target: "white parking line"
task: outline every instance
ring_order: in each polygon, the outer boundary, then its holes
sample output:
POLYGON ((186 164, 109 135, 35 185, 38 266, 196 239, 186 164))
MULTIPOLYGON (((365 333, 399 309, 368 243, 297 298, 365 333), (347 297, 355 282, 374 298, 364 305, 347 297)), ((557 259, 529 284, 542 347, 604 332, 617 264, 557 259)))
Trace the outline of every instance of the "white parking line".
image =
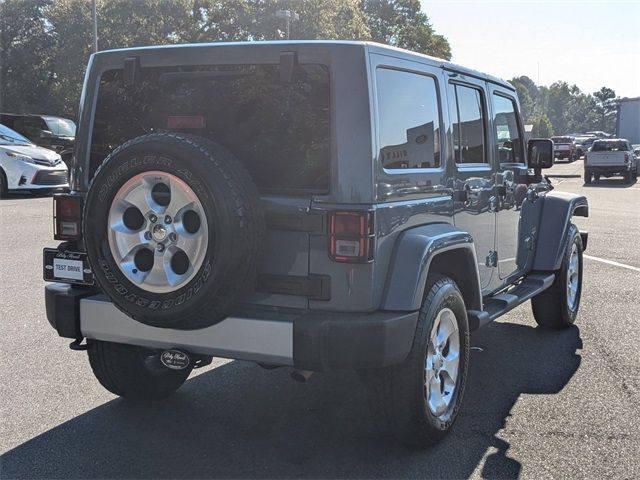
POLYGON ((591 256, 589 255, 583 254, 583 257, 592 260, 619 267, 629 269, 633 271, 640 272, 640 268, 628 265, 613 261, 596 257, 591 256))

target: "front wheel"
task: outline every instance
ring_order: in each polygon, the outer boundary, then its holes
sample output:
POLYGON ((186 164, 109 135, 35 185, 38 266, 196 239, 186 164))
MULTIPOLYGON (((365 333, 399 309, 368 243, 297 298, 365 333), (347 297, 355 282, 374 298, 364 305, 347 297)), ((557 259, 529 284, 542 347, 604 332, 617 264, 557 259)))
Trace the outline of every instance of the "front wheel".
POLYGON ((94 374, 103 387, 116 395, 133 400, 155 400, 167 397, 176 391, 186 380, 192 370, 192 364, 181 370, 169 369, 162 364, 159 352, 136 346, 100 341, 90 341, 88 351, 89 360, 94 374))
POLYGON ((552 285, 531 300, 533 312, 536 321, 541 327, 553 329, 560 329, 568 327, 573 324, 577 315, 581 297, 582 283, 583 251, 582 239, 576 226, 572 224, 569 229, 566 245, 560 269, 555 272, 555 279, 552 285))
POLYGON ((365 379, 368 389, 371 410, 375 420, 384 431, 389 432, 404 443, 416 446, 426 446, 436 444, 451 428, 460 410, 467 377, 469 353, 469 328, 464 300, 455 282, 449 278, 437 275, 431 278, 426 288, 426 295, 420 312, 412 349, 406 360, 398 365, 366 372, 365 379))

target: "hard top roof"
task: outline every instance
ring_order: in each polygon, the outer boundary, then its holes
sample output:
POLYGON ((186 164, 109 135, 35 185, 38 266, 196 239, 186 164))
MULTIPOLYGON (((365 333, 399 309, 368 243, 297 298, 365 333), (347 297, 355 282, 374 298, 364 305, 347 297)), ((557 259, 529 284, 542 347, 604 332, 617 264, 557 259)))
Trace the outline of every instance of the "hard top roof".
POLYGON ((218 42, 212 43, 178 44, 138 47, 100 51, 93 55, 99 56, 111 53, 124 51, 131 52, 162 49, 189 48, 242 46, 247 47, 248 45, 261 46, 275 45, 290 46, 316 44, 355 46, 361 46, 371 52, 403 57, 409 60, 418 58, 422 60, 426 60, 433 65, 495 83, 514 91, 514 86, 502 79, 485 73, 462 66, 446 60, 400 48, 374 42, 338 40, 275 40, 273 41, 218 42))

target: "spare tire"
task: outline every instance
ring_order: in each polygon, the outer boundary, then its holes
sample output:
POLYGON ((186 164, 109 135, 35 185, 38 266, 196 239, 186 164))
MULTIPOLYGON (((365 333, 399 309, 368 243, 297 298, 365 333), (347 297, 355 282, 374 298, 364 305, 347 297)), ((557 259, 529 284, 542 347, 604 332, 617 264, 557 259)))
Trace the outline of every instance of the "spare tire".
POLYGON ((180 329, 197 329, 217 323, 227 316, 230 309, 253 284, 264 230, 264 219, 257 190, 249 174, 235 157, 223 147, 201 138, 167 132, 149 134, 135 138, 118 147, 105 159, 92 180, 85 203, 83 225, 83 235, 87 253, 98 284, 118 308, 137 321, 153 326, 180 329))

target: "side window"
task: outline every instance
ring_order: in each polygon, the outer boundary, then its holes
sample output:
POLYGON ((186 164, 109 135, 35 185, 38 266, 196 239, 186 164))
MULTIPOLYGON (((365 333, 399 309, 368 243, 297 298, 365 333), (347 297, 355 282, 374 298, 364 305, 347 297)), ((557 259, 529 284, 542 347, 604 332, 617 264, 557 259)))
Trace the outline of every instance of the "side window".
POLYGON ((453 83, 452 88, 455 95, 455 99, 451 114, 452 122, 455 158, 457 163, 487 163, 485 146, 486 142, 484 111, 481 90, 453 83))
POLYGON ((517 110, 515 103, 512 99, 493 93, 494 128, 495 140, 497 151, 496 153, 500 163, 524 163, 523 143, 518 128, 517 110))
POLYGON ((376 74, 378 113, 380 160, 385 169, 430 168, 436 168, 441 165, 440 146, 440 108, 435 79, 430 76, 378 67, 376 74))

